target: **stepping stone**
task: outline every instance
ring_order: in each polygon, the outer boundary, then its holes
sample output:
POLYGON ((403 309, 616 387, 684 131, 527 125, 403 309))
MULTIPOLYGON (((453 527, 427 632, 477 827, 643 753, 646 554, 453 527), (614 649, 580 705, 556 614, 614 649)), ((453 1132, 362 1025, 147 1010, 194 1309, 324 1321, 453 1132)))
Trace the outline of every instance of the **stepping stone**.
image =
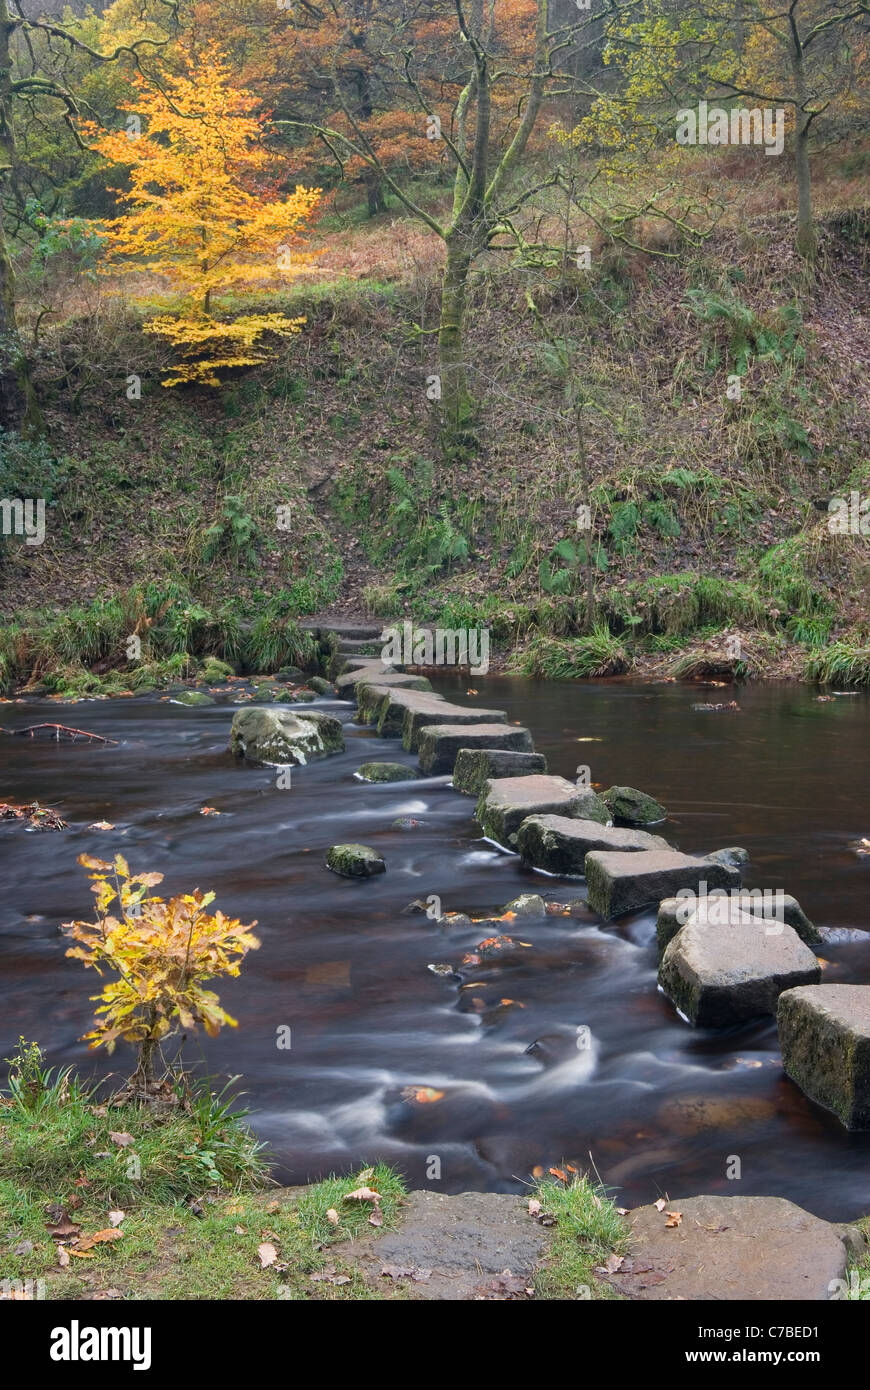
POLYGON ((439 710, 445 703, 443 697, 430 690, 421 691, 415 688, 396 685, 385 685, 379 682, 357 684, 357 722, 373 725, 381 737, 401 737, 405 714, 409 708, 430 712, 439 710))
POLYGON ((692 857, 673 850, 635 853, 593 851, 586 856, 585 871, 589 908, 605 918, 613 918, 660 901, 666 897, 676 896, 682 890, 689 890, 700 895, 702 883, 708 893, 711 889, 739 887, 740 873, 735 869, 707 858, 692 857))
POLYGON ((657 946, 660 960, 667 945, 694 912, 695 916, 706 911, 709 926, 727 926, 731 908, 770 920, 780 920, 793 929, 806 944, 813 945, 823 941, 822 935, 806 916, 795 898, 786 894, 770 894, 766 896, 759 890, 743 890, 722 896, 715 894, 695 906, 692 899, 669 898, 660 902, 656 925, 657 946))
POLYGON ((468 795, 479 796, 488 780, 522 776, 547 772, 547 762, 543 754, 514 752, 509 750, 486 749, 482 750, 461 749, 456 761, 453 776, 453 790, 468 795))
POLYGON ((379 660, 357 665, 336 677, 334 683, 339 691, 353 696, 358 686, 364 683, 376 684, 384 688, 396 689, 400 688, 431 692, 431 684, 427 677, 401 672, 385 672, 379 660))
POLYGON ((384 623, 336 619, 332 621, 315 618, 301 620, 298 625, 301 630, 310 632, 317 636, 323 637, 333 634, 342 639, 371 641, 380 639, 384 629, 384 623))
POLYGON ((614 820, 640 826, 658 823, 666 819, 668 814, 666 808, 649 795, 632 787, 622 786, 613 786, 602 794, 602 799, 607 805, 614 820))
MULTIPOLYGON (((636 1208, 628 1217, 632 1236, 630 1253, 608 1280, 619 1293, 638 1301, 776 1301, 787 1305, 793 1301, 828 1301, 844 1276, 858 1237, 851 1228, 842 1228, 818 1218, 784 1198, 764 1196, 705 1196, 670 1200, 661 1212, 653 1205, 636 1208), (667 1226, 668 1212, 681 1213, 681 1223, 667 1226)), ((711 1338, 710 1347, 723 1345, 711 1338)))
POLYGON ((658 973, 659 984, 678 1010, 694 1025, 704 1027, 725 1027, 777 1011, 777 1000, 782 991, 819 982, 822 970, 814 953, 789 926, 776 922, 774 935, 767 920, 731 908, 729 925, 720 927, 710 925, 701 913, 693 915, 666 947, 658 973))
POLYGON ((401 1226, 396 1230, 330 1247, 329 1256, 358 1266, 366 1279, 388 1294, 392 1285, 402 1289, 406 1297, 442 1301, 502 1300, 522 1295, 549 1243, 549 1231, 528 1216, 527 1201, 512 1194, 468 1192, 453 1196, 430 1191, 412 1191, 403 1205, 401 1226))
POLYGON ((386 872, 386 865, 382 856, 374 848, 356 843, 332 845, 327 854, 326 866, 334 872, 344 877, 355 878, 367 878, 386 872))
POLYGON ((516 846, 525 864, 554 874, 584 876, 586 855, 592 851, 613 851, 627 854, 661 850, 668 851, 671 847, 663 838, 644 831, 609 826, 587 819, 575 819, 562 815, 536 815, 525 818, 516 833, 516 846))
POLYGON ((418 731, 418 753, 420 766, 427 775, 433 776, 452 772, 460 748, 494 748, 528 752, 533 751, 532 738, 527 728, 510 725, 485 723, 478 725, 445 725, 425 726, 418 731))
POLYGON ((609 812, 595 792, 557 776, 531 775, 491 780, 482 791, 474 814, 487 837, 506 847, 514 846, 519 825, 528 817, 552 814, 568 818, 581 818, 607 824, 610 820, 609 812))
POLYGON ((870 985, 826 984, 792 989, 781 995, 777 1012, 777 1023, 784 1070, 812 1100, 834 1113, 848 1130, 870 1130, 870 985))
POLYGON ((425 710, 410 701, 406 710, 402 725, 402 741, 405 751, 416 751, 419 741, 419 735, 421 728, 438 724, 463 725, 485 724, 489 726, 507 723, 506 711, 458 705, 443 701, 434 709, 425 710))

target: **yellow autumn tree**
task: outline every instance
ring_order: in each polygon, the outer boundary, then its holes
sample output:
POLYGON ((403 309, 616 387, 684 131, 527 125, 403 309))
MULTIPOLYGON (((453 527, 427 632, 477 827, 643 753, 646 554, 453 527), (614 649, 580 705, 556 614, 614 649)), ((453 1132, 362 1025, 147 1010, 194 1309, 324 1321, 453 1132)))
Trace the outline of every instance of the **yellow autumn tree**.
POLYGON ((124 105, 125 129, 107 134, 86 126, 92 146, 111 162, 129 168, 129 188, 118 195, 130 211, 107 224, 107 272, 152 273, 164 278, 177 298, 170 311, 146 321, 144 330, 167 339, 180 354, 163 386, 191 383, 220 386, 219 372, 260 363, 268 354, 267 335, 289 336, 299 332, 306 319, 274 312, 219 316, 221 299, 229 294, 248 293, 280 277, 292 278, 300 274, 312 259, 300 236, 320 200, 321 190, 297 185, 294 192, 281 200, 270 170, 273 162, 263 143, 266 119, 252 93, 231 87, 231 69, 214 46, 201 53, 184 55, 181 72, 164 77, 160 89, 137 77, 137 99, 124 105))

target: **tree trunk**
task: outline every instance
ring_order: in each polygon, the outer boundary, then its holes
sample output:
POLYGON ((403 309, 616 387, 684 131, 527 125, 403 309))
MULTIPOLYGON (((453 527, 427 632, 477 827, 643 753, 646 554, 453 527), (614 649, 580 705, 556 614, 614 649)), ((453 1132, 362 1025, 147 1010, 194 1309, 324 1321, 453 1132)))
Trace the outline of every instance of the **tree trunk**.
MULTIPOLYGON (((25 415, 25 392, 22 386, 22 376, 26 376, 25 364, 17 329, 13 271, 3 222, 2 205, 0 201, 0 429, 19 430, 25 415)), ((14 166, 14 145, 12 121, 12 82, 10 48, 10 38, 15 29, 6 0, 0 1, 0 200, 9 188, 14 166)))
POLYGON ((439 334, 439 354, 441 402, 440 415, 443 435, 461 443, 464 436, 471 437, 473 406, 469 390, 464 351, 464 332, 468 276, 473 256, 468 235, 454 231, 446 238, 446 261, 442 283, 439 334))
POLYGON ((382 182, 378 176, 367 176, 364 180, 366 189, 368 216, 372 217, 387 211, 387 206, 382 182))
POLYGON ((796 248, 800 256, 807 261, 813 261, 817 247, 817 239, 813 221, 811 197, 811 179, 808 144, 812 116, 806 112, 807 92, 803 48, 793 13, 790 17, 791 43, 790 54, 792 71, 795 87, 795 165, 798 190, 798 204, 796 248))

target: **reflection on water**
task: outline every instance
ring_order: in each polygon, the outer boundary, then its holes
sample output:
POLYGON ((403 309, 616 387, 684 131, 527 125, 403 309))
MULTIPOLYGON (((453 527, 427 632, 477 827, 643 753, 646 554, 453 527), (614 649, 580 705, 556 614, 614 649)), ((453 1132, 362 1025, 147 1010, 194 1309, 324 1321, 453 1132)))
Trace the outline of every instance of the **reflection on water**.
MULTIPOLYGON (((439 895, 446 910, 484 916, 531 888, 555 902, 583 897, 583 885, 533 873, 480 839, 472 804, 438 780, 373 787, 352 777, 366 759, 413 760, 354 724, 350 705, 331 704, 347 722, 347 753, 294 771, 292 789, 278 790, 274 770, 237 765, 224 753, 232 707, 185 708, 155 698, 79 704, 72 723, 121 740, 118 747, 72 746, 4 740, 2 800, 37 800, 60 809, 73 828, 63 834, 27 834, 12 824, 0 827, 3 893, 0 903, 0 1056, 8 1056, 19 1034, 39 1040, 53 1063, 116 1071, 123 1059, 94 1058, 77 1039, 88 1027, 92 980, 65 953, 58 922, 91 913, 88 883, 75 855, 123 852, 134 867, 163 870, 166 890, 214 887, 221 907, 257 924, 263 945, 220 996, 241 1027, 188 1048, 213 1075, 241 1073, 256 1129, 272 1144, 282 1179, 296 1182, 378 1158, 396 1163, 418 1187, 433 1156, 440 1158, 443 1190, 518 1190, 535 1166, 593 1163, 626 1205, 701 1191, 786 1195, 827 1218, 851 1219, 870 1206, 870 1135, 848 1135, 782 1076, 772 1020, 721 1033, 687 1028, 655 987, 654 914, 644 913, 604 926, 581 905, 572 914, 505 928, 532 947, 463 971, 462 983, 426 970, 429 963, 454 965, 492 928, 440 929, 423 914, 402 914, 410 899, 439 895), (329 845, 360 838, 385 854, 388 873, 366 883, 341 880, 323 868, 329 845), (742 1182, 725 1178, 731 1155, 741 1157, 742 1182), (290 1050, 275 1045, 282 1025, 293 1030, 290 1050), (112 822, 115 831, 89 831, 98 820, 112 822), (398 816, 417 820, 411 828, 392 827, 398 816), (578 1047, 578 1029, 589 1029, 589 1046, 578 1047)), ((870 831, 865 785, 870 725, 865 697, 818 703, 806 689, 782 685, 740 691, 740 714, 693 713, 697 690, 674 685, 564 684, 477 677, 478 701, 528 725, 553 772, 571 777, 583 761, 598 784, 629 783, 654 793, 672 813, 660 832, 689 853, 740 844, 751 852, 746 885, 794 893, 814 922, 833 933, 821 949, 827 981, 870 982, 870 923, 866 908, 869 865, 848 847, 870 831)), ((6 706, 5 723, 14 728, 47 717, 38 703, 6 706)), ((438 688, 464 699, 465 683, 442 678, 438 688)))

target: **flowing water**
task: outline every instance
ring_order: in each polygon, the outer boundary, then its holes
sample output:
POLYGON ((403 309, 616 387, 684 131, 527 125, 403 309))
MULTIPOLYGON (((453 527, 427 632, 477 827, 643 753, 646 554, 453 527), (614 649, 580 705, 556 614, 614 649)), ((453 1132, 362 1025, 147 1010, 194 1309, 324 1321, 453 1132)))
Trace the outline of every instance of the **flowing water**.
MULTIPOLYGON (((17 824, 0 824, 0 1056, 8 1057, 19 1035, 38 1040, 52 1062, 99 1072, 122 1069, 129 1059, 88 1053, 82 1042, 98 977, 65 957, 59 922, 92 913, 89 886, 76 855, 123 852, 135 869, 162 870, 166 892, 213 887, 224 910, 257 923, 262 945, 219 993, 240 1027, 187 1045, 212 1077, 241 1073, 254 1127, 271 1144, 280 1179, 296 1183, 378 1159, 394 1162, 417 1187, 440 1175, 439 1190, 520 1190, 536 1167, 593 1164, 624 1205, 703 1192, 781 1194, 830 1219, 851 1219, 870 1208, 870 1134, 852 1135, 804 1097, 782 1073, 772 1019, 722 1032, 690 1029, 657 990, 653 911, 604 925, 580 904, 571 915, 498 927, 532 946, 462 973, 469 989, 427 970, 428 963, 456 964, 492 927, 442 930, 424 915, 402 915, 410 900, 438 894, 446 910, 484 917, 524 890, 564 903, 584 896, 584 884, 536 874, 480 838, 472 799, 454 793, 443 778, 377 786, 353 780, 353 769, 368 759, 415 761, 354 723, 349 703, 318 701, 346 722, 347 752, 293 771, 291 788, 278 788, 275 769, 236 764, 225 750, 233 707, 188 708, 155 696, 63 706, 35 702, 4 706, 7 727, 57 719, 118 740, 117 745, 73 745, 4 738, 1 799, 53 805, 72 825, 67 832, 26 832, 17 824), (388 873, 366 882, 339 879, 323 867, 327 848, 341 841, 362 841, 384 852, 388 873), (445 1095, 426 1104, 404 1098, 405 1089, 431 1088, 445 1095), (399 816, 419 820, 415 829, 390 828, 399 816), (581 1028, 590 1029, 591 1047, 577 1048, 581 1028)), ((671 811, 662 833, 689 853, 742 844, 751 854, 745 884, 793 893, 826 935, 824 980, 870 984, 869 862, 848 846, 870 832, 867 792, 870 710, 863 695, 821 703, 804 687, 769 685, 740 690, 741 713, 693 713, 692 702, 732 697, 677 685, 539 683, 503 677, 476 678, 479 701, 528 725, 552 772, 572 777, 586 763, 596 784, 627 783, 653 792, 671 811)), ((435 687, 464 699, 467 680, 440 679, 435 687)))

